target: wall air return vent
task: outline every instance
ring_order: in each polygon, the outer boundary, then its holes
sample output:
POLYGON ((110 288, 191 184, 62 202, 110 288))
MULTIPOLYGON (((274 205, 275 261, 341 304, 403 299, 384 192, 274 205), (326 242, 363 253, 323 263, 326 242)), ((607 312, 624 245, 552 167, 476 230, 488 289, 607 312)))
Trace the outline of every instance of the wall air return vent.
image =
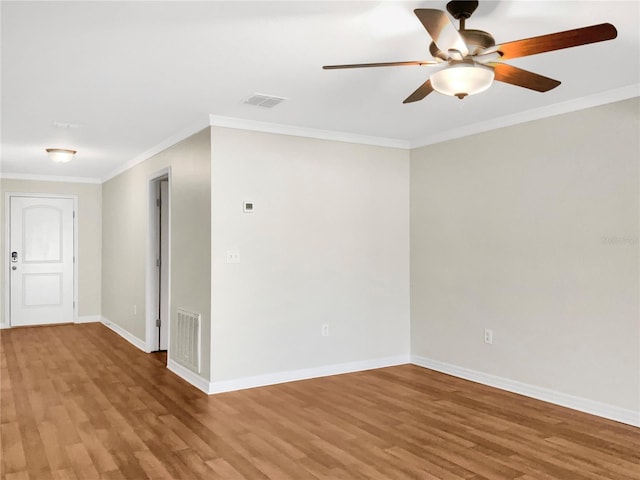
POLYGON ((256 106, 267 108, 271 108, 279 104, 285 100, 285 98, 256 93, 249 97, 243 100, 243 103, 251 105, 256 106))
POLYGON ((198 313, 191 312, 181 308, 177 308, 177 323, 175 327, 175 335, 173 342, 175 350, 172 354, 177 362, 196 373, 200 373, 200 347, 201 325, 201 315, 198 313))

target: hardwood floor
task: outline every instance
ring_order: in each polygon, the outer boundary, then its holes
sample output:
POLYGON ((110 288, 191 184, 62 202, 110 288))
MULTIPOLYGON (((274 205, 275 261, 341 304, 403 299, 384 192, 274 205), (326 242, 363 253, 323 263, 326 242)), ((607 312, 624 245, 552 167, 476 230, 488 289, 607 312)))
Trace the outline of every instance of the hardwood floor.
POLYGON ((1 474, 3 479, 193 479, 420 479, 621 480, 640 479, 640 429, 584 414, 409 365, 316 379, 217 395, 208 397, 165 369, 162 357, 144 354, 99 323, 4 330, 1 334, 1 474))

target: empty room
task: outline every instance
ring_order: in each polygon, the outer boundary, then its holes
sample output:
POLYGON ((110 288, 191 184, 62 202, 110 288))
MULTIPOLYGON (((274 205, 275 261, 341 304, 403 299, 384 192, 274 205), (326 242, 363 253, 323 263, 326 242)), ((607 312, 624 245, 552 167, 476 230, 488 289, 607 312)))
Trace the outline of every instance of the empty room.
POLYGON ((1 113, 0 178, 0 477, 4 480, 271 479, 640 480, 640 1, 7 1, 0 2, 1 113))

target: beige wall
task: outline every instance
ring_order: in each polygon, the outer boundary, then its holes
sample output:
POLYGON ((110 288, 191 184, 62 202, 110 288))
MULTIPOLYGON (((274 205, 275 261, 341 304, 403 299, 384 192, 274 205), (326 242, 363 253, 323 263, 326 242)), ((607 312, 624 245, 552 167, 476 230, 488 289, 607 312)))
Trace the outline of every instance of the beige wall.
MULTIPOLYGON (((68 194, 77 195, 78 199, 78 288, 78 317, 96 317, 100 315, 101 309, 101 215, 102 211, 101 186, 98 184, 0 179, 0 214, 1 218, 0 245, 0 271, 4 272, 6 223, 5 214, 5 192, 55 194, 68 194)), ((0 323, 9 323, 4 317, 5 313, 4 308, 0 308, 0 323)), ((4 306, 4 288, 2 288, 2 303, 4 306)), ((5 280, 4 273, 0 281, 4 284, 5 280)))
POLYGON ((412 354, 635 411, 640 411, 639 212, 639 99, 628 100, 417 149, 411 152, 411 252, 412 354), (483 328, 493 329, 494 345, 483 344, 483 328))
POLYGON ((211 216, 210 129, 207 128, 126 171, 103 184, 103 316, 142 341, 146 341, 145 323, 148 211, 148 187, 150 177, 156 172, 171 166, 171 179, 171 328, 175 323, 176 308, 181 307, 202 314, 202 368, 200 376, 209 379, 211 248, 211 216))
MULTIPOLYGON (((639 213, 640 103, 637 98, 408 151, 215 127, 201 131, 101 185, 87 184, 1 180, 3 203, 5 191, 78 194, 79 201, 79 315, 101 315, 144 342, 145 335, 148 187, 150 174, 170 166, 172 170, 171 317, 180 306, 203 314, 202 377, 213 382, 382 358, 413 355, 630 410, 640 411, 640 344, 639 213), (226 264, 227 250, 240 250, 241 264, 226 264), (493 329, 494 345, 483 344, 483 329, 493 329), (243 200, 255 201, 255 213, 242 213, 243 200), (321 337, 321 325, 329 324, 330 337, 321 337)), ((2 247, 5 224, 2 204, 2 247)))
POLYGON ((219 381, 399 356, 409 355, 409 265, 408 250, 409 218, 409 152, 403 150, 213 127, 212 132, 213 239, 212 274, 213 335, 212 380, 219 381), (226 264, 226 250, 240 250, 241 264, 226 264), (255 201, 255 213, 242 213, 244 200, 255 201), (321 336, 323 324, 329 324, 329 337, 321 336))

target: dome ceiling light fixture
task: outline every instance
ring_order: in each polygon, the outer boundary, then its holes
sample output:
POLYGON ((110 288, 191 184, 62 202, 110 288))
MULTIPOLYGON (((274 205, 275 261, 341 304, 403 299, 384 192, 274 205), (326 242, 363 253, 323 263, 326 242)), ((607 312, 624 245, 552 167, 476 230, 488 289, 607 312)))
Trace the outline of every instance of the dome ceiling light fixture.
POLYGON ((60 163, 66 163, 72 160, 74 156, 78 151, 70 149, 54 148, 47 148, 46 151, 48 154, 50 159, 55 162, 60 163))
POLYGON ((478 63, 472 62, 462 62, 453 64, 447 68, 437 71, 430 76, 430 81, 433 89, 440 93, 451 96, 455 96, 461 99, 469 95, 477 94, 486 90, 491 86, 495 76, 493 69, 478 63))
POLYGON ((540 92, 546 92, 558 86, 562 82, 501 62, 507 60, 615 39, 618 31, 611 23, 605 23, 513 41, 496 45, 494 38, 490 33, 481 30, 467 29, 465 24, 479 5, 478 1, 453 0, 447 3, 446 9, 454 19, 460 21, 457 29, 444 11, 435 9, 417 9, 413 11, 432 39, 429 50, 433 60, 333 65, 325 65, 323 69, 346 69, 370 67, 407 66, 426 66, 437 68, 422 85, 402 102, 409 103, 421 100, 434 91, 461 99, 488 89, 494 80, 540 92))

